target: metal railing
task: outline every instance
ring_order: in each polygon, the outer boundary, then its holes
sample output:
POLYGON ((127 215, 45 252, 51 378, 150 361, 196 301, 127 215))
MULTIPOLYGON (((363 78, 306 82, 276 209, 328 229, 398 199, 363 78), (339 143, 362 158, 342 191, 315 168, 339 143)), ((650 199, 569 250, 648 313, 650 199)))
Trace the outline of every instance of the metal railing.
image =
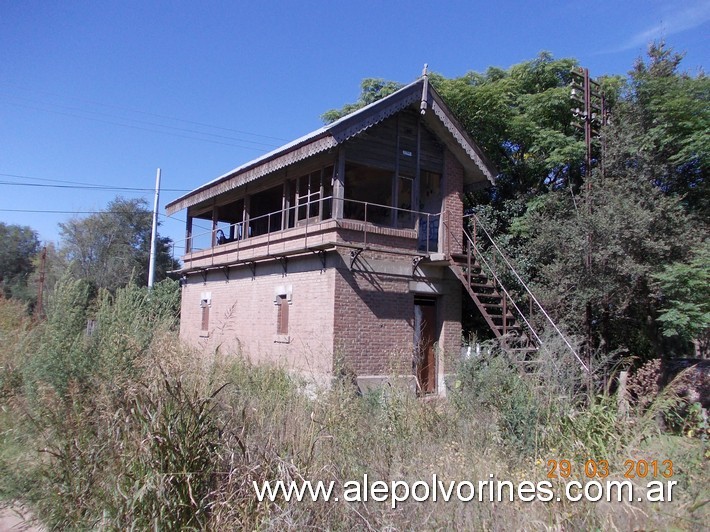
MULTIPOLYGON (((540 347, 547 349, 536 329, 531 322, 534 308, 538 311, 545 321, 551 325, 554 330, 585 371, 589 373, 589 368, 582 359, 566 337, 549 315, 527 284, 520 276, 505 253, 500 248, 475 213, 463 215, 464 225, 463 235, 469 248, 474 251, 476 257, 487 272, 495 281, 496 287, 504 292, 503 301, 508 299, 519 316, 540 347), (511 275, 519 284, 528 299, 530 306, 530 313, 526 316, 521 309, 502 281, 501 275, 486 257, 479 239, 479 228, 485 237, 493 256, 501 260, 507 269, 507 274, 511 275), (472 231, 467 230, 465 222, 467 218, 471 218, 473 226, 472 231)), ((453 232, 447 231, 449 235, 456 237, 453 232)))
POLYGON ((363 243, 368 244, 368 234, 378 233, 378 228, 410 230, 415 231, 417 242, 417 249, 411 251, 427 253, 438 250, 440 213, 428 213, 357 200, 329 197, 313 200, 234 223, 219 222, 215 228, 203 231, 172 243, 172 251, 184 249, 184 255, 209 250, 215 251, 225 244, 236 243, 236 251, 253 242, 254 238, 266 236, 266 241, 258 242, 266 244, 268 255, 273 236, 294 229, 301 228, 304 233, 297 238, 304 238, 304 248, 314 227, 334 219, 333 214, 336 207, 343 215, 339 220, 360 222, 360 226, 355 229, 363 233, 363 243))

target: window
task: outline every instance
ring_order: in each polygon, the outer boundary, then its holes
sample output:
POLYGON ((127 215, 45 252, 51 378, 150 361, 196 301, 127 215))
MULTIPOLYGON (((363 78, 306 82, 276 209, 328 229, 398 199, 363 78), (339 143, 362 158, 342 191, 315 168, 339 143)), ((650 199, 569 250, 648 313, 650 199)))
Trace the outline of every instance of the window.
POLYGON ((292 303, 292 285, 281 285, 275 287, 274 294, 274 304, 276 307, 276 334, 274 342, 279 343, 290 343, 289 328, 289 308, 292 303))
POLYGON ((201 323, 200 336, 209 336, 209 318, 211 303, 211 293, 207 292, 206 293, 202 293, 200 302, 201 314, 201 323))
POLYGON ((278 309, 277 318, 277 329, 276 334, 282 336, 287 336, 288 334, 289 306, 286 295, 285 294, 277 296, 276 304, 278 309))
POLYGON ((353 164, 346 164, 345 173, 345 208, 344 217, 350 219, 364 221, 387 226, 391 225, 392 206, 393 172, 388 170, 379 169, 353 164))
POLYGON ((321 188, 321 180, 323 172, 321 169, 302 176, 298 178, 295 182, 297 189, 297 217, 299 221, 318 217, 320 212, 321 188))

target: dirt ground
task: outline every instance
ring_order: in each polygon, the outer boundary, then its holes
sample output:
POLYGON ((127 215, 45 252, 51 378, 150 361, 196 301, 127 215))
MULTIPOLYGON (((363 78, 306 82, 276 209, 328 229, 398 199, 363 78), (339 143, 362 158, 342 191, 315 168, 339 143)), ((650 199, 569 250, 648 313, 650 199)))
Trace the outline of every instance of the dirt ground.
POLYGON ((0 532, 17 532, 21 531, 26 532, 42 532, 44 529, 33 523, 31 513, 26 509, 19 505, 10 505, 6 506, 0 506, 0 532))

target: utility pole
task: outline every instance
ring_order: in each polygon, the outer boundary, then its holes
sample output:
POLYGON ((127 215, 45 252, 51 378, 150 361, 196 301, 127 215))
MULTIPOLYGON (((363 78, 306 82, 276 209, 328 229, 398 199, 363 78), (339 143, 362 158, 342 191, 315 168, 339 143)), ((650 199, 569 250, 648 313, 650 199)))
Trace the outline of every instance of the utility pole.
POLYGON ((573 115, 577 120, 571 124, 584 132, 586 152, 584 171, 585 183, 588 191, 592 190, 590 179, 592 172, 592 167, 595 162, 601 162, 601 157, 594 158, 594 143, 601 138, 601 126, 605 126, 608 119, 605 99, 599 83, 590 79, 588 68, 577 67, 571 70, 572 79, 571 86, 571 98, 575 107, 572 109, 573 115))
MULTIPOLYGON (((588 68, 577 67, 571 70, 572 79, 570 96, 573 102, 573 115, 578 121, 572 124, 584 132, 585 147, 584 182, 587 194, 587 215, 590 216, 592 212, 592 165, 598 161, 603 178, 603 164, 600 157, 594 158, 594 145, 597 139, 601 138, 601 126, 606 125, 607 115, 604 97, 599 83, 590 79, 588 68)), ((586 303, 585 314, 587 348, 590 366, 591 368, 591 355, 593 347, 593 331, 592 327, 593 315, 592 301, 586 303)), ((585 268, 589 277, 591 278, 593 265, 592 256, 593 243, 591 231, 587 235, 587 252, 585 258, 585 268)))
POLYGON ((38 322, 41 318, 43 313, 43 292, 45 279, 46 263, 47 248, 45 245, 40 256, 40 266, 38 288, 37 300, 37 304, 35 310, 35 318, 38 322))
POLYGON ((153 212, 150 255, 148 279, 148 288, 151 289, 154 283, 155 273, 156 248, 157 244, 156 240, 157 236, 158 211, 161 170, 162 169, 158 168, 156 178, 155 192, 153 212))

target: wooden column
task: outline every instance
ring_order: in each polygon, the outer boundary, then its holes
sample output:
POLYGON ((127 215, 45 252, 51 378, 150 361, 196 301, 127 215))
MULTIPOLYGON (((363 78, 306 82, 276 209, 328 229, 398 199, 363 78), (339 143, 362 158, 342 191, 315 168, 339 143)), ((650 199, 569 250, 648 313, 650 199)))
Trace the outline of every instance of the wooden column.
POLYGON ((216 244, 216 232, 218 225, 218 210, 219 208, 215 205, 213 205, 212 212, 212 222, 211 247, 215 248, 216 244))
POLYGON ((192 248, 192 229, 193 221, 192 217, 188 214, 186 223, 185 242, 185 254, 191 253, 192 248))
POLYGON ((344 214, 344 204, 345 184, 345 152, 343 147, 341 147, 338 152, 338 158, 333 180, 333 206, 332 210, 334 219, 342 219, 344 214))
POLYGON ((242 238, 248 238, 250 233, 249 228, 249 221, 250 215, 249 217, 250 207, 250 195, 245 193, 244 201, 243 224, 243 231, 242 238))

